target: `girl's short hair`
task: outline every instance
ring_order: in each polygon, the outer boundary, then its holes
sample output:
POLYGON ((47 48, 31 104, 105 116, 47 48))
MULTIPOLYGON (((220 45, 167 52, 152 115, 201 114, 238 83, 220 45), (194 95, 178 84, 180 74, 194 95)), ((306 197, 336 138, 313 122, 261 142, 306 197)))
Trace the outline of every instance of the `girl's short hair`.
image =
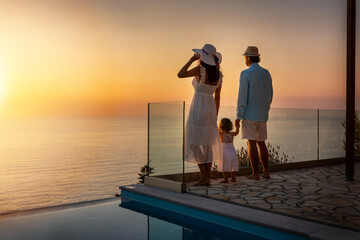
POLYGON ((220 121, 219 128, 219 130, 224 131, 230 132, 233 128, 233 124, 230 119, 226 118, 222 118, 220 121))

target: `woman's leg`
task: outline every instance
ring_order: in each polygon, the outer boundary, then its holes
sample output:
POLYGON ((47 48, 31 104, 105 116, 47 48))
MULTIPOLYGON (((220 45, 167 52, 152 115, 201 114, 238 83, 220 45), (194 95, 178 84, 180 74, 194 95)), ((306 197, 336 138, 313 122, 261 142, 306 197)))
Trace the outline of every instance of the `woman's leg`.
POLYGON ((228 172, 224 172, 223 174, 224 178, 225 179, 220 182, 222 183, 228 183, 229 182, 228 179, 228 172))
POLYGON ((207 177, 207 181, 210 182, 211 170, 212 163, 206 163, 206 167, 207 177))
POLYGON ((204 164, 198 164, 198 166, 200 170, 201 175, 201 179, 194 185, 198 186, 207 185, 209 183, 207 174, 206 163, 204 164))
POLYGON ((232 177, 231 181, 233 182, 236 182, 236 172, 231 172, 231 179, 232 177))

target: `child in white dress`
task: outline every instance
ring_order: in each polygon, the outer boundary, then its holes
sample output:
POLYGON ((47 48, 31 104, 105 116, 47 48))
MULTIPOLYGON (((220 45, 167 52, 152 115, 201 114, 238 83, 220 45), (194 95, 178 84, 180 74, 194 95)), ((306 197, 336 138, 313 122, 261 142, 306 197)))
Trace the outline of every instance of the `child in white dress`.
POLYGON ((231 181, 236 183, 236 174, 238 170, 238 161, 235 149, 233 143, 233 138, 238 135, 239 131, 239 126, 236 127, 236 131, 232 133, 233 125, 230 119, 226 118, 222 118, 218 126, 220 138, 222 145, 223 156, 222 161, 218 162, 218 172, 223 172, 224 180, 220 183, 228 183, 228 177, 230 172, 231 176, 231 181))

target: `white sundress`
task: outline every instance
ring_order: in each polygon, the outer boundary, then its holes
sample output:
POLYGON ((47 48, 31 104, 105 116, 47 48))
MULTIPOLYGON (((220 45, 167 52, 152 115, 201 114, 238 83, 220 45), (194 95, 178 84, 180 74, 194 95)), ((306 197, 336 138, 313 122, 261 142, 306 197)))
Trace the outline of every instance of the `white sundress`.
POLYGON ((191 104, 186 124, 185 135, 185 161, 191 162, 199 164, 210 163, 214 161, 217 162, 221 161, 222 157, 222 148, 217 126, 217 113, 213 95, 216 90, 222 83, 222 74, 220 71, 220 77, 216 86, 205 84, 206 70, 204 67, 200 66, 200 77, 199 82, 194 78, 192 82, 195 92, 191 104))
POLYGON ((224 142, 222 144, 223 158, 221 162, 218 162, 218 172, 237 172, 239 169, 238 165, 238 161, 235 149, 233 143, 233 137, 231 134, 223 133, 223 138, 224 142))

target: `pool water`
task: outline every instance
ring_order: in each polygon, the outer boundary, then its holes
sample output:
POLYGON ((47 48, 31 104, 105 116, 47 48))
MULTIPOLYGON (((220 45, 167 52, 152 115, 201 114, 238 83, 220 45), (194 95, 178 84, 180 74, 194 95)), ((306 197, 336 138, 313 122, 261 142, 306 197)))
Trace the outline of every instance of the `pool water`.
POLYGON ((121 200, 117 199, 113 201, 84 206, 75 206, 71 208, 59 210, 50 210, 46 212, 22 216, 4 218, 0 219, 0 240, 36 239, 117 239, 132 240, 142 239, 155 240, 168 239, 175 240, 191 240, 208 239, 206 240, 247 239, 261 240, 268 239, 222 226, 173 212, 168 211, 135 201, 123 199, 121 200))

